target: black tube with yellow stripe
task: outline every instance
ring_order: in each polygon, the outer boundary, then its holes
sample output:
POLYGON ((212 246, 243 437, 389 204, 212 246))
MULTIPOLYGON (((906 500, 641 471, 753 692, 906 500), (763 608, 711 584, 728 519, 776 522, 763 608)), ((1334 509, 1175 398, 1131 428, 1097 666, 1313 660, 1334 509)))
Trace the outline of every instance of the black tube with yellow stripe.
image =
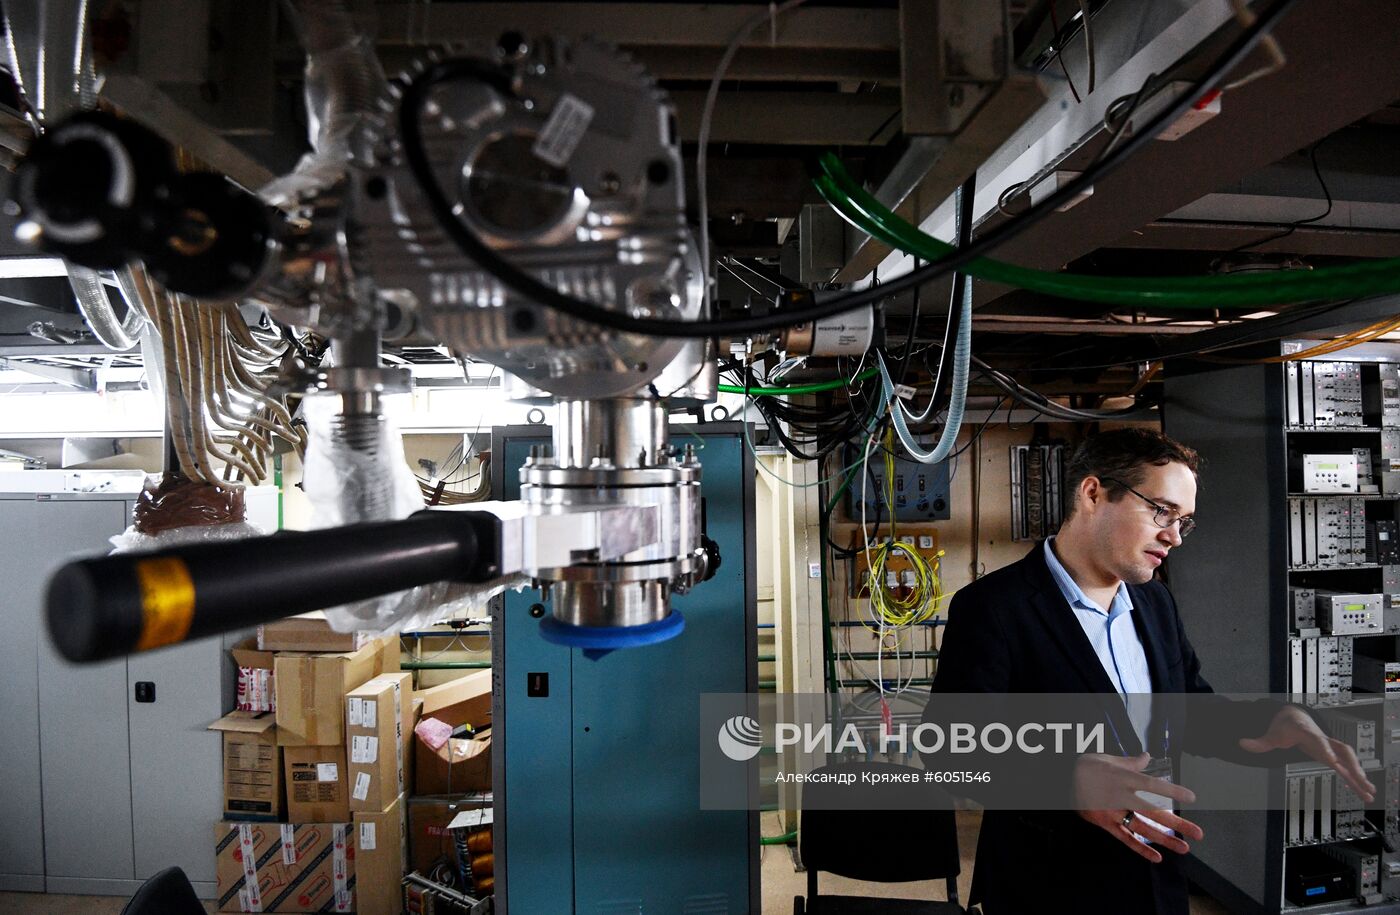
POLYGON ((249 627, 299 613, 365 599, 441 580, 481 582, 499 575, 499 522, 493 515, 477 511, 425 511, 405 520, 176 547, 147 553, 128 553, 72 562, 59 569, 48 583, 47 615, 51 638, 61 654, 73 662, 96 661, 249 627))

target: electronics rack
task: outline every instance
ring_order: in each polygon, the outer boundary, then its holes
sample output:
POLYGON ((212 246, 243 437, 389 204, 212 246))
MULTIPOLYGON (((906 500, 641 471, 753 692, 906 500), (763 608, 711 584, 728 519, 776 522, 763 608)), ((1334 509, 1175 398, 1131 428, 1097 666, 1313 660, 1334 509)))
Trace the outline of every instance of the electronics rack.
MULTIPOLYGON (((1274 777, 1275 809, 1264 811, 1201 811, 1189 815, 1206 831, 1186 865, 1191 878, 1237 911, 1263 913, 1400 912, 1400 856, 1383 848, 1400 848, 1400 741, 1400 721, 1387 721, 1385 690, 1400 688, 1397 636, 1400 631, 1400 565, 1388 544, 1400 514, 1400 346, 1374 344, 1319 359, 1215 369, 1166 379, 1163 413, 1165 432, 1198 450, 1205 460, 1196 508, 1201 527, 1169 561, 1170 582, 1189 637, 1215 690, 1226 693, 1291 693, 1314 707, 1326 731, 1354 745, 1380 795, 1368 811, 1330 772, 1313 765, 1292 765, 1274 777), (1305 488, 1305 455, 1353 456, 1358 468, 1356 486, 1344 489, 1330 477, 1310 477, 1305 488), (1304 492, 1334 485, 1341 491, 1304 492)), ((1312 344, 1284 342, 1284 354, 1312 344)))
POLYGON ((1056 533, 1063 520, 1065 501, 1063 485, 1065 446, 1061 444, 1021 444, 1010 447, 1012 541, 1039 541, 1056 533))

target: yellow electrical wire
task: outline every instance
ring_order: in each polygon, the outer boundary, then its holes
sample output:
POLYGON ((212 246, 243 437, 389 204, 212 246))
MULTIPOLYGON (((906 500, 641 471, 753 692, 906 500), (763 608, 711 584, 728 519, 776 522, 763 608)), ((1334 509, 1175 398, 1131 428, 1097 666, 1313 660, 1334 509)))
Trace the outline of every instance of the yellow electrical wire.
MULTIPOLYGON (((894 437, 893 430, 887 428, 883 443, 885 470, 884 495, 890 514, 890 533, 888 538, 876 546, 867 546, 868 584, 872 621, 887 627, 902 628, 927 621, 938 612, 943 597, 938 562, 943 550, 930 559, 899 539, 896 516, 894 437), (887 580, 888 564, 896 555, 903 555, 910 565, 914 581, 903 594, 898 583, 891 585, 887 580)), ((880 633, 881 627, 863 619, 863 626, 873 633, 880 633)))
POLYGON ((910 545, 896 539, 891 539, 872 549, 869 590, 872 613, 888 626, 905 627, 927 621, 936 614, 942 595, 941 583, 938 571, 938 557, 942 555, 942 551, 930 561, 910 545), (888 564, 891 558, 901 553, 910 564, 914 579, 913 583, 902 595, 886 581, 888 564))
POLYGON ((1374 340, 1389 333, 1400 331, 1400 318, 1388 318, 1383 320, 1297 352, 1275 356, 1253 359, 1236 359, 1228 357, 1203 357, 1209 361, 1234 364, 1274 364, 1302 360, 1333 353, 1374 340))

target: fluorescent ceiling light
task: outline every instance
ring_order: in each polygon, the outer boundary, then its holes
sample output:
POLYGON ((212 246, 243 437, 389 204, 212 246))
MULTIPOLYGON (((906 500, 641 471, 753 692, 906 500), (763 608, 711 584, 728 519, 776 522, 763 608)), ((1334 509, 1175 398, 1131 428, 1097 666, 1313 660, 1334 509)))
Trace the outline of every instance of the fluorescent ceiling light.
POLYGON ((44 277, 67 277, 67 266, 61 258, 53 257, 19 257, 17 258, 0 258, 0 278, 6 279, 44 277))

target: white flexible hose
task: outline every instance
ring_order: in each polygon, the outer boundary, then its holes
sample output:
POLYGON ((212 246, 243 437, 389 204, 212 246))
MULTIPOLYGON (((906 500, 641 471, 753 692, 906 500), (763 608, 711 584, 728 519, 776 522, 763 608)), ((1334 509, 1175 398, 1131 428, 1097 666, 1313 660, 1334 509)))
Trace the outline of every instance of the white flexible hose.
POLYGON ((961 318, 954 353, 951 399, 947 420, 939 440, 932 452, 923 452, 909 431, 902 405, 897 396, 894 384, 882 357, 877 353, 882 382, 896 431, 904 448, 916 461, 926 464, 936 464, 946 459, 952 453, 963 419, 970 375, 972 310, 972 278, 966 275, 961 300, 961 318))
POLYGON ((142 309, 127 299, 127 315, 119 322, 101 279, 96 271, 86 267, 70 264, 68 268, 68 278, 80 311, 89 327, 102 345, 116 351, 126 351, 135 346, 146 321, 142 309))

